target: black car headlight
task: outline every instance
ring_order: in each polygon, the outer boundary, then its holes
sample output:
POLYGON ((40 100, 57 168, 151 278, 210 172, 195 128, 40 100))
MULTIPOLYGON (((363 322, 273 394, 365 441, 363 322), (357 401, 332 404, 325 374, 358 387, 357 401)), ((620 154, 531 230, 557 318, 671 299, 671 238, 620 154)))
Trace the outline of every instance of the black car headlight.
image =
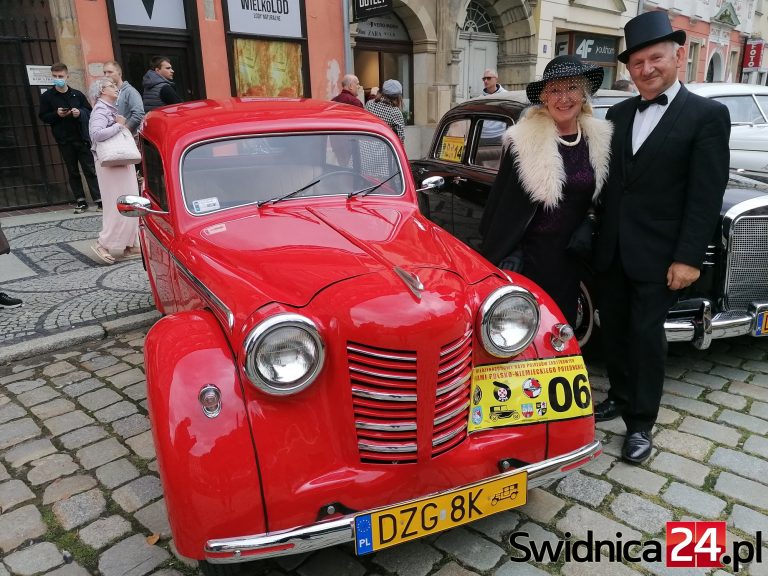
POLYGON ((285 395, 297 393, 310 385, 320 372, 324 361, 324 346, 316 326, 311 320, 296 314, 286 313, 276 315, 262 322, 252 329, 245 341, 245 371, 251 382, 261 390, 272 395, 285 395))
POLYGON ((487 297, 481 308, 480 314, 481 338, 484 348, 489 354, 501 358, 509 358, 521 352, 530 344, 538 330, 540 317, 538 304, 532 294, 520 286, 506 286, 496 290, 487 297))

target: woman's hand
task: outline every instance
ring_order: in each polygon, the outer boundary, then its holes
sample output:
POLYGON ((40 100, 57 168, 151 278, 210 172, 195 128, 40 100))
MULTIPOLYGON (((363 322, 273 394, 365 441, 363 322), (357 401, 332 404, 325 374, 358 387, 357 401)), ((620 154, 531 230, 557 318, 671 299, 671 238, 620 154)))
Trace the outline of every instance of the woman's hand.
POLYGON ((126 124, 126 118, 123 116, 119 114, 117 114, 115 118, 116 123, 120 124, 121 126, 125 126, 126 124))

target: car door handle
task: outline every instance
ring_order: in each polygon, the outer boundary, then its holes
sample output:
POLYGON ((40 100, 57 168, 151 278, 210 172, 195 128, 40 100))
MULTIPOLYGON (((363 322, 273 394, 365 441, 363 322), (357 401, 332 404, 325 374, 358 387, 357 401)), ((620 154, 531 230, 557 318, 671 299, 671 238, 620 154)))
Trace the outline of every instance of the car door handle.
POLYGON ((455 176, 452 180, 453 183, 455 184, 466 183, 467 181, 467 179, 459 176, 455 176))

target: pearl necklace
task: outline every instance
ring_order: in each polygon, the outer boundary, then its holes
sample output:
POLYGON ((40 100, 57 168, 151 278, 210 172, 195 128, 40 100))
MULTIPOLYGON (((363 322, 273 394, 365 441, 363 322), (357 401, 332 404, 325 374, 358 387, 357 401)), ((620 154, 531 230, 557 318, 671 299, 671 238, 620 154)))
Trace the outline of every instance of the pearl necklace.
POLYGON ((571 142, 563 139, 559 136, 556 137, 559 143, 565 146, 571 147, 575 146, 580 143, 582 135, 581 126, 577 122, 577 135, 575 140, 571 142))

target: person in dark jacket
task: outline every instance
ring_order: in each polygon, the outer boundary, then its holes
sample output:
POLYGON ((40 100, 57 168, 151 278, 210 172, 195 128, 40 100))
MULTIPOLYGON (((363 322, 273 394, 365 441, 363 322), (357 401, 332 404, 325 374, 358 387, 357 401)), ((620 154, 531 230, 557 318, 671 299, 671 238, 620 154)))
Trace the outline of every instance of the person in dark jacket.
POLYGON ((610 123, 592 116, 589 99, 601 85, 604 69, 583 62, 573 56, 556 57, 546 66, 542 80, 529 83, 526 94, 533 104, 518 123, 507 130, 503 138, 503 153, 498 174, 491 189, 480 227, 483 239, 480 251, 488 260, 502 268, 521 273, 540 285, 553 299, 571 325, 576 324, 581 262, 572 255, 569 245, 598 198, 607 178, 612 127, 610 123))
POLYGON ((184 102, 178 94, 172 81, 174 76, 174 71, 168 57, 164 56, 156 56, 151 60, 150 69, 145 74, 142 81, 143 87, 143 101, 144 111, 147 112, 159 107, 184 102))
POLYGON ((76 202, 75 214, 85 212, 88 207, 80 173, 81 169, 87 182, 91 197, 99 209, 101 208, 101 197, 93 157, 90 150, 91 144, 88 132, 88 124, 91 107, 83 93, 67 85, 68 69, 64 63, 56 63, 51 68, 54 87, 49 89, 40 96, 39 119, 50 125, 68 173, 69 186, 76 202))
POLYGON ((729 175, 730 114, 727 107, 717 101, 690 93, 679 80, 679 71, 686 68, 686 32, 672 28, 666 11, 651 11, 632 18, 624 28, 627 49, 617 57, 626 66, 640 96, 628 98, 610 108, 606 118, 614 123, 610 176, 606 184, 599 239, 595 246, 594 267, 599 274, 600 319, 609 385, 608 398, 595 406, 595 421, 605 421, 621 416, 627 428, 621 455, 628 462, 639 465, 652 454, 652 430, 657 418, 663 391, 667 342, 664 324, 668 311, 682 290, 698 280, 708 246, 716 228, 729 175))
POLYGON ((332 99, 332 101, 351 105, 363 108, 363 104, 360 100, 357 95, 359 87, 360 86, 358 77, 352 74, 346 74, 341 81, 342 89, 340 93, 332 99))

